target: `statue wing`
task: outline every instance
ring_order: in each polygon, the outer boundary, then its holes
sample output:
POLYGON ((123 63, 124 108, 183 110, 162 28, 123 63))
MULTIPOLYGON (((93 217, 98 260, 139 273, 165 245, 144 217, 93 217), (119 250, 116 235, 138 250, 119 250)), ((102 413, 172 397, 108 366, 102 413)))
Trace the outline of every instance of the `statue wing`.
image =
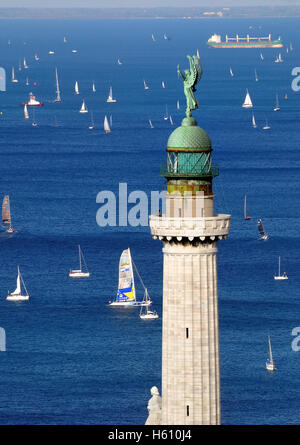
POLYGON ((200 79, 202 74, 202 69, 201 65, 197 66, 199 64, 196 64, 194 59, 190 56, 188 54, 187 58, 189 59, 190 65, 190 69, 189 76, 186 76, 186 86, 190 88, 194 86, 200 79))
POLYGON ((187 56, 190 62, 190 68, 188 76, 186 76, 185 80, 185 84, 188 88, 192 88, 197 82, 198 72, 195 66, 195 64, 193 59, 191 56, 187 56))

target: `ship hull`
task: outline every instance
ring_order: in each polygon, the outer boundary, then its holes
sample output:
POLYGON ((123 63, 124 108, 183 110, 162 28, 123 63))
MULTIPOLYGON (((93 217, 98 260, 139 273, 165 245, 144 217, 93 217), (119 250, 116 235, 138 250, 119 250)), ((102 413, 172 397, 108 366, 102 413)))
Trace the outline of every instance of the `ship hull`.
POLYGON ((279 42, 269 43, 264 43, 260 42, 256 43, 236 43, 238 42, 232 43, 227 43, 223 42, 225 43, 207 43, 208 46, 212 48, 263 48, 282 48, 283 44, 279 42))

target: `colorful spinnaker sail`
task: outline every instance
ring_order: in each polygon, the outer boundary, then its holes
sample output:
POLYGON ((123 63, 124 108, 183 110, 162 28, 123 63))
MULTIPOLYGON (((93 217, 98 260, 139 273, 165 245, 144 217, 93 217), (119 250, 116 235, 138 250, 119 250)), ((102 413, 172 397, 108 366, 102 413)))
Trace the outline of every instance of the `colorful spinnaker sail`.
POLYGON ((3 200, 2 209, 2 221, 4 225, 11 225, 11 219, 10 206, 9 195, 6 195, 3 200))
POLYGON ((134 279, 130 249, 128 248, 122 252, 120 259, 119 266, 119 281, 116 301, 121 301, 136 302, 136 296, 134 279))

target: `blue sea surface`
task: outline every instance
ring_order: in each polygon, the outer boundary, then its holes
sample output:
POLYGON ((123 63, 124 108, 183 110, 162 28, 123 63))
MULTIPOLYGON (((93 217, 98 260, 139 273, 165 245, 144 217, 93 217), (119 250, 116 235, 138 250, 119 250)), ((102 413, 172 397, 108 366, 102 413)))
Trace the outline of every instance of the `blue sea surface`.
MULTIPOLYGON (((128 190, 161 191, 165 188, 159 166, 166 161, 166 144, 171 131, 180 124, 185 112, 182 82, 177 75, 177 63, 182 70, 188 68, 187 54, 200 53, 204 73, 196 91, 200 108, 192 114, 214 143, 213 159, 220 167, 220 176, 214 179, 215 211, 232 215, 230 234, 226 241, 219 242, 218 270, 221 371, 222 424, 300 424, 300 353, 292 350, 292 329, 300 324, 300 197, 299 94, 291 90, 291 69, 299 64, 299 19, 208 20, 108 20, 104 21, 52 20, 2 20, 0 30, 0 65, 7 70, 7 91, 0 93, 0 197, 10 194, 13 225, 18 232, 11 237, 0 233, 0 326, 6 330, 6 352, 0 352, 0 424, 143 424, 147 416, 147 405, 152 385, 161 386, 161 319, 147 323, 138 318, 138 308, 120 309, 109 307, 107 302, 116 296, 119 258, 122 250, 130 246, 133 258, 154 302, 155 309, 162 315, 162 245, 151 238, 149 227, 98 227, 96 220, 98 191, 108 190, 118 193, 119 183, 127 183, 128 190), (274 63, 278 49, 263 49, 264 61, 260 57, 260 50, 208 49, 205 42, 214 33, 232 35, 281 36, 286 46, 281 53, 284 63, 274 63), (6 301, 7 290, 14 290, 18 264, 30 294, 29 302, 15 303, 6 301), (78 265, 77 247, 79 243, 83 251, 92 277, 85 280, 69 280, 68 271, 78 265), (29 108, 30 118, 25 121, 21 105, 32 91, 44 105, 34 111, 38 127, 32 127, 33 111, 29 108), (271 337, 276 373, 268 373, 264 367, 268 352, 267 335, 271 337), (283 282, 274 281, 279 255, 290 280, 283 282), (257 218, 262 219, 270 238, 267 242, 258 242, 257 218), (83 99, 95 119, 95 130, 89 130, 91 115, 78 113, 83 99), (59 75, 62 103, 55 103, 55 67, 59 75), (241 108, 247 88, 255 107, 251 110, 241 108), (112 116, 112 132, 107 136, 103 130, 104 115, 112 116), (247 193, 249 221, 243 220, 243 201, 247 193), (118 102, 109 105, 106 101, 110 85, 118 102), (164 120, 166 105, 175 125, 164 120), (279 96, 280 112, 274 112, 276 92, 279 96), (19 83, 10 83, 12 65, 19 83), (18 71, 25 55, 29 68, 18 71), (73 93, 76 79, 79 83, 80 96, 73 93), (258 125, 256 129, 251 127, 252 110, 258 125), (269 131, 262 130, 266 118, 271 126, 269 131), (143 89, 143 79, 149 84, 150 90, 143 89), (148 119, 152 119, 155 129, 149 128, 148 119), (294 50, 286 52, 291 41, 294 50), (98 91, 92 93, 93 80, 98 91), (254 69, 260 80, 255 82, 254 69), (165 31, 170 39, 162 39, 165 31), (34 61, 35 52, 41 58, 34 61), (234 78, 228 73, 231 66, 234 78), (177 110, 177 99, 182 107, 177 110)), ((136 279, 139 299, 143 297, 143 289, 136 279)))

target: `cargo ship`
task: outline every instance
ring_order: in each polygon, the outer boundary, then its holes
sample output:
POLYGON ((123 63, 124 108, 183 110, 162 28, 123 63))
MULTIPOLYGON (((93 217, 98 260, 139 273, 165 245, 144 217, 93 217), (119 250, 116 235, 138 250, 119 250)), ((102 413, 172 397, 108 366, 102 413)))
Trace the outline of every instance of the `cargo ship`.
POLYGON ((208 39, 207 44, 208 46, 214 48, 280 48, 284 46, 280 37, 276 40, 271 40, 271 34, 267 37, 251 37, 248 35, 245 37, 241 37, 238 35, 232 38, 226 35, 225 40, 226 41, 222 41, 221 36, 216 34, 214 34, 208 39))

